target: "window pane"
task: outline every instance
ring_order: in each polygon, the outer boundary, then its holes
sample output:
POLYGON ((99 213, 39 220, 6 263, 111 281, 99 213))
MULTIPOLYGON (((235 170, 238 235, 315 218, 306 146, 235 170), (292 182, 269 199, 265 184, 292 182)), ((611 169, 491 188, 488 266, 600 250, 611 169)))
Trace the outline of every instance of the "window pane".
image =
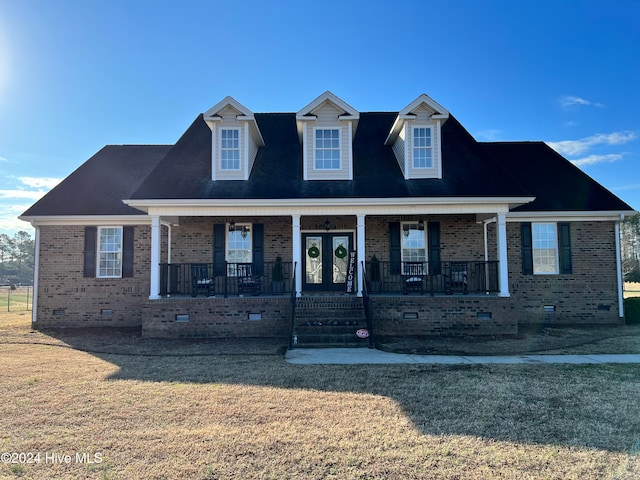
MULTIPOLYGON (((229 232, 227 234, 227 240, 226 261, 230 263, 252 263, 252 243, 251 224, 236 224, 235 231, 229 232)), ((234 264, 229 269, 229 275, 234 276, 236 275, 236 269, 234 264)))
POLYGON ((98 252, 98 277, 121 277, 122 273, 122 227, 99 227, 98 252))
POLYGON ((240 162, 239 131, 236 129, 221 129, 220 157, 221 161, 220 166, 221 170, 240 170, 240 162))
POLYGON ((401 254, 404 270, 404 262, 421 262, 426 263, 427 259, 427 254, 425 236, 425 231, 420 229, 419 228, 417 223, 402 223, 401 239, 402 243, 401 254))
POLYGON ((341 165, 341 157, 339 137, 339 129, 317 129, 315 132, 315 151, 314 149, 315 160, 314 165, 315 169, 340 169, 341 165))
POLYGON ((433 168, 431 142, 431 128, 419 127, 413 129, 413 168, 433 168))
POLYGON ((541 223, 535 223, 532 225, 533 253, 533 265, 535 274, 554 274, 558 273, 557 229, 556 224, 552 223, 545 224, 541 223))

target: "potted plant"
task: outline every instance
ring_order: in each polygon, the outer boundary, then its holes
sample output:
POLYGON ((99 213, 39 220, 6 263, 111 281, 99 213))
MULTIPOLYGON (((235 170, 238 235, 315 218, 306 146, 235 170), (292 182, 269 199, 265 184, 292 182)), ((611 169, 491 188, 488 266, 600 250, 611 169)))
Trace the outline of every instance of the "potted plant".
POLYGON ((381 280, 380 263, 375 254, 371 257, 370 268, 370 279, 371 293, 379 293, 381 289, 381 280))
POLYGON ((284 282, 283 271, 282 258, 279 256, 277 256, 274 263, 272 271, 272 293, 280 295, 284 292, 284 282))

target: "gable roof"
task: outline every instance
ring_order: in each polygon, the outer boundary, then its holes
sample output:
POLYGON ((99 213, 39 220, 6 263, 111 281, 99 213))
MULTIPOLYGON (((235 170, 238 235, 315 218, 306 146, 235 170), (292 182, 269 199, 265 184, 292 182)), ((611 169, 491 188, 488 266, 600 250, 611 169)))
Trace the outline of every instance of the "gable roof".
POLYGON ((505 173, 494 160, 453 117, 442 127, 444 168, 443 179, 419 179, 405 180, 390 145, 385 147, 384 141, 396 117, 396 112, 360 113, 360 122, 353 144, 354 180, 322 180, 304 181, 302 175, 302 151, 296 128, 296 114, 288 113, 254 114, 265 141, 265 146, 259 149, 249 180, 211 181, 211 147, 210 132, 200 116, 130 198, 134 200, 185 199, 277 199, 340 198, 469 197, 510 197, 527 196, 524 190, 505 173))
POLYGON ((26 211, 21 217, 72 215, 141 215, 140 211, 125 205, 122 200, 130 196, 172 147, 167 145, 110 145, 103 148, 94 155, 26 211))
POLYGON ((605 211, 627 212, 634 210, 542 142, 478 143, 452 115, 441 129, 442 140, 443 174, 441 179, 404 179, 391 146, 384 143, 399 112, 362 112, 353 144, 354 180, 302 180, 302 147, 297 136, 296 113, 255 113, 255 120, 264 138, 265 145, 259 148, 249 180, 212 180, 211 132, 202 115, 198 116, 174 146, 114 145, 104 147, 21 216, 25 218, 41 216, 125 215, 141 215, 140 210, 125 205, 122 200, 167 200, 268 199, 395 198, 441 198, 472 197, 537 198, 533 202, 514 208, 514 212, 605 211))
POLYGON ((528 194, 537 198, 531 203, 517 207, 513 211, 520 212, 547 211, 551 212, 564 211, 630 211, 634 209, 621 200, 543 142, 501 142, 497 143, 481 143, 482 146, 514 180, 521 184, 528 194))

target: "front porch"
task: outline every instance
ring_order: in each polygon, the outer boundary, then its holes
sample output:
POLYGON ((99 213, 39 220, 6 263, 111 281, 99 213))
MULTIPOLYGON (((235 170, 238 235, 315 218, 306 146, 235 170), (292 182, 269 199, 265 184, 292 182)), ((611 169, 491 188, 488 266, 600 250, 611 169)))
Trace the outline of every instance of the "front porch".
MULTIPOLYGON (((164 263, 160 265, 160 296, 164 298, 184 296, 226 297, 243 296, 272 296, 291 295, 295 290, 294 274, 295 264, 278 261, 259 264, 236 263, 226 262, 218 269, 214 263, 164 263)), ((365 268, 357 269, 356 278, 364 273, 366 284, 366 290, 369 295, 406 295, 410 294, 429 295, 475 294, 480 295, 499 294, 498 274, 498 261, 444 261, 430 266, 428 262, 402 262, 399 269, 394 269, 393 263, 386 261, 370 260, 365 263, 365 268)), ((342 290, 331 293, 346 293, 346 278, 337 285, 342 285, 342 290)), ((322 290, 315 289, 301 292, 306 295, 312 295, 322 290)))
MULTIPOLYGON (((219 217, 192 216, 154 218, 152 222, 151 296, 145 308, 144 333, 148 336, 287 336, 293 339, 296 325, 296 305, 307 305, 299 300, 321 297, 339 299, 349 297, 370 307, 368 319, 358 321, 357 328, 367 328, 386 335, 416 333, 442 335, 477 334, 513 334, 518 328, 506 312, 508 301, 505 222, 480 220, 477 214, 440 215, 314 215, 219 217)), ((328 321, 307 321, 297 327, 306 333, 335 320, 332 311, 317 314, 328 321)), ((344 329, 339 320, 330 327, 344 329)))

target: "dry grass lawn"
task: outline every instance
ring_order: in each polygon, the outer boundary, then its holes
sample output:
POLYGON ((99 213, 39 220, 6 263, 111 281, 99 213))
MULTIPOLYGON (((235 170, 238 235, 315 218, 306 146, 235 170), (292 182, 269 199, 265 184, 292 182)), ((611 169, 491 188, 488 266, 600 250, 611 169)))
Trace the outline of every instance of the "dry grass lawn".
POLYGON ((199 342, 182 346, 189 355, 178 355, 178 343, 168 341, 166 356, 159 341, 147 350, 146 341, 122 334, 118 354, 106 353, 107 339, 85 336, 94 353, 81 351, 82 337, 67 339, 29 332, 27 315, 0 315, 0 452, 40 452, 40 463, 0 463, 0 478, 195 479, 525 479, 630 480, 640 478, 638 456, 640 429, 640 370, 636 365, 586 366, 303 366, 286 364, 276 344, 247 343, 241 356, 225 342, 199 342), (101 454, 102 463, 76 463, 75 453, 101 454), (69 465, 56 462, 62 454, 72 456, 69 465))

